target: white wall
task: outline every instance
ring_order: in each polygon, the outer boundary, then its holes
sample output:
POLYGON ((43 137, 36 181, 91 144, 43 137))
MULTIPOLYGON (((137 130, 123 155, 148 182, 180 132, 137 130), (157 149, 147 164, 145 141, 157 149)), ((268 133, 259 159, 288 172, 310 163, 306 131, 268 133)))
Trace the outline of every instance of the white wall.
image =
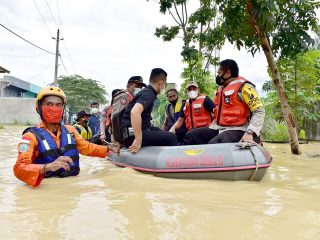
POLYGON ((33 125, 39 123, 39 116, 36 111, 35 108, 35 98, 25 98, 5 97, 0 97, 0 123, 9 124, 16 123, 20 124, 24 124, 29 123, 33 125))

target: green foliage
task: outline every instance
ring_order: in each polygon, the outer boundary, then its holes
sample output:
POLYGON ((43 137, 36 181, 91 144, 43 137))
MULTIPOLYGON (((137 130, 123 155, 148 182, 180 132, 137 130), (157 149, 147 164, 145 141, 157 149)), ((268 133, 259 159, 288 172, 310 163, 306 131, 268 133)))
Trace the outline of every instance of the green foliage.
POLYGON ((159 96, 158 97, 154 103, 154 105, 152 113, 152 121, 154 126, 162 128, 161 127, 164 121, 165 115, 165 107, 168 102, 167 99, 166 94, 163 94, 159 96))
MULTIPOLYGON (((305 120, 320 121, 320 113, 315 109, 316 104, 315 103, 320 101, 320 60, 320 50, 314 50, 297 55, 295 58, 283 58, 277 62, 286 91, 288 102, 298 123, 300 128, 302 128, 305 120)), ((283 119, 281 115, 281 110, 278 96, 272 81, 269 81, 264 84, 263 89, 267 92, 267 99, 265 99, 265 106, 267 115, 271 115, 277 120, 283 119)))
POLYGON ((86 79, 81 76, 77 75, 72 75, 70 76, 61 76, 58 80, 59 87, 65 92, 67 99, 67 105, 69 108, 71 113, 75 113, 79 111, 84 110, 88 111, 90 106, 90 102, 98 102, 102 104, 106 104, 106 99, 105 95, 107 94, 105 88, 99 81, 91 79, 86 79))
POLYGON ((159 3, 161 13, 166 14, 170 14, 177 25, 167 26, 164 25, 156 29, 155 35, 165 41, 170 41, 176 38, 183 38, 183 45, 181 53, 183 61, 186 65, 182 74, 181 75, 185 82, 182 87, 186 86, 186 83, 192 80, 197 82, 200 88, 200 92, 205 93, 212 92, 212 82, 209 69, 211 65, 216 65, 219 59, 216 55, 216 51, 221 48, 225 40, 224 31, 217 17, 217 6, 213 0, 203 0, 199 1, 200 5, 198 9, 189 15, 189 10, 187 7, 187 0, 160 0, 159 3))
POLYGON ((302 128, 299 133, 299 139, 305 140, 306 138, 306 134, 304 130, 302 128))
POLYGON ((0 125, 0 129, 4 129, 4 126, 2 125, 0 125))
POLYGON ((286 57, 292 57, 299 53, 307 50, 314 42, 310 35, 309 28, 314 31, 318 31, 317 24, 317 19, 315 11, 320 5, 319 1, 309 0, 302 1, 300 0, 216 0, 219 5, 219 10, 222 12, 224 21, 223 26, 226 31, 226 36, 231 43, 235 43, 238 48, 245 47, 254 55, 260 48, 260 44, 258 34, 265 34, 268 38, 272 38, 271 48, 273 53, 281 58, 286 57), (249 17, 248 11, 251 7, 251 3, 253 7, 253 14, 256 22, 252 22, 249 17), (258 26, 261 32, 256 32, 254 25, 258 26))
POLYGON ((278 121, 270 118, 266 120, 262 132, 263 139, 266 141, 279 142, 287 142, 289 138, 288 137, 288 131, 286 123, 283 121, 278 121))

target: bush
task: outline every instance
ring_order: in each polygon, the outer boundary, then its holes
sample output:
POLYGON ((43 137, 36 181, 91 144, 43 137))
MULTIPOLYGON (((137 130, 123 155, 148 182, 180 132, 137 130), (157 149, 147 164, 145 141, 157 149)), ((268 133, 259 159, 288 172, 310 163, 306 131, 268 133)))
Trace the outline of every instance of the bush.
POLYGON ((285 122, 283 121, 277 121, 273 119, 269 119, 271 120, 266 120, 262 133, 264 141, 279 142, 288 142, 289 140, 287 126, 285 122))

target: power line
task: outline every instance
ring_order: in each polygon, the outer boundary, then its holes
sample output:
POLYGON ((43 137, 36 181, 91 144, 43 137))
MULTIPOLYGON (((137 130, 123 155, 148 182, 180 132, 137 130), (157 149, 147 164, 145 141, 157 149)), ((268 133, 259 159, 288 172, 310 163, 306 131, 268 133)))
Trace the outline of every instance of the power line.
POLYGON ((61 18, 59 5, 58 0, 56 0, 56 3, 58 11, 59 20, 60 24, 60 28, 62 29, 62 23, 61 18))
POLYGON ((42 70, 30 78, 29 77, 29 81, 33 79, 41 74, 50 67, 52 66, 52 65, 51 61, 49 64, 45 66, 42 70))
POLYGON ((36 7, 41 18, 43 22, 51 37, 53 36, 53 35, 50 30, 47 24, 46 23, 46 22, 39 9, 35 1, 36 0, 33 0, 34 3, 36 7))
POLYGON ((31 42, 19 35, 3 25, 4 24, 0 24, 0 26, 4 28, 10 32, 23 40, 37 48, 42 50, 43 51, 44 51, 51 54, 55 55, 54 53, 44 49, 31 42))
POLYGON ((61 62, 64 68, 67 75, 69 75, 68 72, 68 70, 67 70, 62 58, 61 54, 60 53, 59 56, 61 60, 61 62))
POLYGON ((45 0, 47 6, 50 12, 54 22, 55 22, 55 23, 57 27, 58 28, 59 28, 55 17, 54 16, 50 7, 47 1, 48 0, 45 0))
POLYGON ((44 55, 34 55, 26 56, 16 55, 12 55, 0 53, 1 56, 12 57, 18 57, 16 58, 24 57, 28 58, 28 57, 32 58, 33 57, 37 57, 46 56, 44 55))

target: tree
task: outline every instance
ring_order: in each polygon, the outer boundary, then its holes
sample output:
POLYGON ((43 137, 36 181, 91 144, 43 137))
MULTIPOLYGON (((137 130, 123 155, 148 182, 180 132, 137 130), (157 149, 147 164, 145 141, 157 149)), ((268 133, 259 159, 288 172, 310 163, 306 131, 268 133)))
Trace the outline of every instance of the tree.
POLYGON ((172 26, 168 26, 164 25, 156 29, 155 35, 162 38, 165 41, 170 41, 176 38, 182 38, 183 42, 182 52, 181 53, 183 60, 187 65, 181 76, 188 82, 193 80, 197 81, 201 92, 208 94, 212 93, 214 86, 211 75, 209 70, 211 66, 216 64, 218 60, 217 51, 220 49, 224 42, 224 37, 223 30, 217 18, 217 6, 214 1, 208 0, 200 0, 200 6, 196 11, 189 15, 189 10, 187 6, 188 0, 160 0, 159 3, 161 14, 170 14, 170 15, 176 24, 172 26))
MULTIPOLYGON (((320 101, 320 96, 319 91, 320 85, 319 70, 318 66, 320 63, 320 51, 315 50, 314 50, 299 54, 293 58, 285 58, 278 61, 277 62, 286 91, 288 98, 288 102, 292 109, 294 117, 295 118, 299 128, 303 128, 305 120, 318 121, 320 120, 320 113, 314 109, 316 103, 320 101)), ((267 97, 270 101, 267 107, 273 106, 270 109, 273 116, 278 116, 280 108, 279 98, 275 93, 275 88, 271 81, 269 81, 264 84, 263 89, 268 92, 267 97)), ((284 119, 278 117, 278 120, 284 119)))
POLYGON ((75 113, 79 111, 84 110, 88 111, 91 102, 98 102, 104 105, 107 101, 105 96, 107 93, 104 86, 100 82, 96 80, 90 79, 86 79, 79 75, 73 75, 69 76, 60 76, 58 80, 59 87, 65 92, 67 99, 67 105, 71 113, 75 113))
POLYGON ((262 49, 266 57, 271 73, 273 82, 278 94, 283 114, 288 127, 289 138, 292 154, 301 154, 299 146, 296 127, 283 82, 281 80, 280 73, 275 61, 275 57, 283 58, 288 57, 293 57, 299 53, 307 50, 310 45, 314 43, 308 31, 311 29, 317 32, 317 20, 315 10, 320 6, 319 2, 312 0, 220 0, 216 0, 222 13, 224 21, 223 26, 225 29, 227 38, 231 43, 235 43, 238 49, 245 47, 254 55, 258 50, 262 49))

